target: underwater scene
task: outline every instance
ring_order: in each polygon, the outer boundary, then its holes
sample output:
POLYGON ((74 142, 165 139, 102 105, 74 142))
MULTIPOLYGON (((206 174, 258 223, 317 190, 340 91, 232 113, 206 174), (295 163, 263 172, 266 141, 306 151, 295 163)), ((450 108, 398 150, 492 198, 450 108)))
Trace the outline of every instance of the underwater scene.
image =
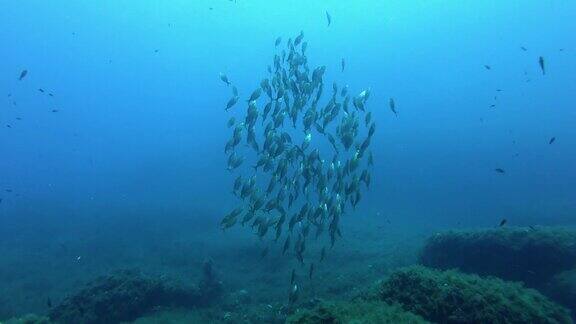
POLYGON ((566 0, 449 1, 431 0, 192 0, 1 1, 0 13, 0 324, 231 323, 573 323, 576 319, 576 1, 566 0))

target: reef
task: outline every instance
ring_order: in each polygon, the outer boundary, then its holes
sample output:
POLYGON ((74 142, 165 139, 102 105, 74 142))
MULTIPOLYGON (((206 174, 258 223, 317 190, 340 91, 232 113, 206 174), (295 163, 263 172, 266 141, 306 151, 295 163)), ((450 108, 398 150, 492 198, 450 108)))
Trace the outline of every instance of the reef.
POLYGON ((321 301, 313 307, 300 309, 287 319, 287 323, 299 324, 326 323, 506 323, 572 323, 569 312, 561 306, 554 303, 535 290, 525 287, 519 283, 506 282, 496 278, 482 278, 476 275, 462 273, 454 270, 442 271, 419 266, 412 266, 395 271, 387 278, 357 296, 350 301, 329 302, 321 301))
POLYGON ((434 235, 429 238, 420 255, 420 262, 426 266, 442 269, 451 269, 456 268, 464 272, 482 275, 492 275, 506 280, 521 281, 532 287, 539 288, 560 272, 576 268, 576 232, 565 229, 538 227, 528 228, 504 228, 480 230, 458 231, 451 231, 434 235))
POLYGON ((574 317, 576 309, 576 269, 568 271, 566 271, 558 274, 553 277, 547 284, 543 289, 543 293, 545 294, 562 305, 572 310, 574 317))
POLYGON ((198 286, 184 285, 178 282, 161 277, 153 277, 137 271, 120 271, 111 275, 98 278, 74 295, 66 299, 59 305, 50 311, 49 317, 53 322, 62 323, 82 323, 86 324, 117 323, 124 321, 131 321, 158 307, 181 307, 190 308, 208 305, 215 302, 222 293, 222 284, 216 280, 211 263, 206 263, 204 267, 203 278, 198 286))
POLYGON ((385 303, 376 301, 362 301, 358 300, 350 302, 322 302, 317 306, 311 310, 304 310, 289 317, 286 322, 290 324, 350 323, 363 324, 376 323, 389 324, 415 323, 429 323, 417 315, 406 311, 396 305, 389 305, 385 303))
POLYGON ((453 270, 443 271, 431 269, 421 266, 413 266, 398 270, 368 293, 363 298, 367 300, 378 300, 391 304, 399 304, 406 310, 416 314, 431 322, 444 323, 572 323, 569 312, 535 290, 526 288, 520 283, 506 282, 496 278, 482 278, 476 275, 461 273, 453 270))

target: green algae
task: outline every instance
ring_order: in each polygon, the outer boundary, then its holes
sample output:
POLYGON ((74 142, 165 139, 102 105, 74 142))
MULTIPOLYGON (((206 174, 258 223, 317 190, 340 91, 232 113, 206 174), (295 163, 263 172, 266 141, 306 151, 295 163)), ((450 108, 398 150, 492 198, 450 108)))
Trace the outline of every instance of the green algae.
POLYGON ((0 324, 50 324, 52 323, 47 317, 35 315, 36 314, 28 314, 22 317, 9 319, 8 321, 4 322, 0 322, 0 324))
POLYGON ((544 293, 551 298, 559 303, 572 310, 573 316, 576 309, 576 269, 571 270, 560 273, 553 277, 543 290, 544 293))
POLYGON ((396 271, 386 280, 381 283, 364 298, 371 299, 376 299, 389 303, 399 303, 405 309, 421 316, 429 321, 443 323, 572 323, 569 313, 566 309, 552 302, 535 290, 526 288, 521 283, 513 283, 494 278, 482 278, 476 275, 464 274, 453 270, 445 271, 439 271, 420 266, 413 266, 396 271))
POLYGON ((576 267, 576 231, 558 228, 531 227, 529 228, 503 228, 479 230, 451 231, 436 234, 429 238, 420 255, 420 262, 426 266, 442 269, 451 269, 456 268, 464 272, 482 275, 492 275, 506 280, 521 281, 532 287, 538 288, 556 274, 576 267))
POLYGON ((359 300, 350 302, 322 302, 314 308, 310 310, 303 310, 289 317, 286 322, 290 324, 325 324, 332 323, 336 324, 340 323, 361 324, 379 323, 386 324, 405 324, 412 323, 416 324, 429 322, 416 315, 406 311, 396 305, 389 305, 385 303, 376 301, 362 301, 359 300))

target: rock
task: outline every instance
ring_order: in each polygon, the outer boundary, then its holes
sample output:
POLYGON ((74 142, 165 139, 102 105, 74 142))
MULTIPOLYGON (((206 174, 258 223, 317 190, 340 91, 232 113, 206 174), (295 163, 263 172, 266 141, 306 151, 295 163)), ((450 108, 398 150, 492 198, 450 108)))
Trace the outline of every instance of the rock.
POLYGON ((310 310, 305 309, 289 317, 286 322, 290 324, 309 324, 342 323, 369 324, 371 323, 392 324, 412 323, 416 324, 421 323, 429 323, 420 317, 404 310, 398 306, 392 306, 382 302, 374 301, 365 301, 358 300, 350 302, 322 302, 314 308, 310 310))
POLYGON ((209 300, 203 294, 201 289, 194 287, 187 287, 164 279, 154 278, 135 271, 122 271, 112 275, 99 278, 73 296, 64 300, 61 304, 51 310, 49 316, 51 320, 61 323, 75 323, 92 324, 105 323, 109 324, 124 321, 131 321, 158 306, 168 306, 191 307, 206 304, 209 300))
POLYGON ((369 300, 374 299, 392 304, 398 303, 405 309, 421 316, 428 321, 439 323, 572 323, 569 313, 566 309, 552 302, 535 290, 526 288, 519 283, 512 283, 493 278, 486 279, 475 275, 465 274, 455 271, 439 271, 420 266, 413 266, 396 271, 386 280, 381 283, 369 294, 365 298, 369 300))
POLYGON ((539 288, 556 274, 576 267, 576 231, 541 227, 533 228, 505 228, 463 231, 451 231, 437 234, 429 238, 420 256, 420 262, 426 266, 442 269, 452 269, 456 268, 464 272, 482 275, 493 275, 506 280, 521 281, 529 286, 539 288))
POLYGON ((548 296, 559 303, 572 310, 572 314, 576 316, 576 269, 568 271, 566 271, 558 274, 552 278, 543 291, 548 296))
POLYGON ((35 315, 36 314, 28 314, 24 316, 19 318, 12 318, 5 322, 5 324, 50 324, 52 323, 47 317, 35 315))

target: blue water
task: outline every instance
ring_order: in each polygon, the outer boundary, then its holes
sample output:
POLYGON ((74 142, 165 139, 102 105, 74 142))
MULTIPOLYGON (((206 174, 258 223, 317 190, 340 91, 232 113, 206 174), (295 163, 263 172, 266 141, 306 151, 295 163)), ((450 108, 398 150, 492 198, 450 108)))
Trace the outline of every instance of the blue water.
POLYGON ((5 242, 30 242, 45 232, 45 243, 75 230, 76 223, 91 224, 101 232, 114 232, 103 219, 118 218, 147 227, 138 214, 147 214, 156 222, 171 222, 170 214, 192 215, 214 225, 237 203, 230 190, 234 176, 227 172, 224 144, 232 133, 225 125, 231 113, 223 111, 231 91, 218 77, 224 72, 239 89, 242 102, 258 85, 273 57, 275 37, 291 38, 304 30, 310 66, 327 65, 326 79, 349 85, 354 93, 371 86, 370 106, 378 129, 372 144, 375 160, 372 189, 366 193, 355 214, 388 215, 405 224, 496 226, 504 217, 512 225, 573 225, 576 208, 576 102, 576 51, 573 38, 576 27, 576 3, 569 1, 301 1, 224 0, 216 1, 60 1, 0 1, 0 99, 0 234, 5 242), (389 110, 388 102, 392 96, 396 102, 398 117, 389 110), (545 58, 546 76, 541 73, 537 58, 545 58), (340 72, 340 59, 346 59, 345 73, 340 72), (17 80, 22 70, 29 71, 24 80, 17 80), (325 11, 333 17, 328 27, 325 11), (505 170, 505 175, 494 171, 497 167, 505 170))

